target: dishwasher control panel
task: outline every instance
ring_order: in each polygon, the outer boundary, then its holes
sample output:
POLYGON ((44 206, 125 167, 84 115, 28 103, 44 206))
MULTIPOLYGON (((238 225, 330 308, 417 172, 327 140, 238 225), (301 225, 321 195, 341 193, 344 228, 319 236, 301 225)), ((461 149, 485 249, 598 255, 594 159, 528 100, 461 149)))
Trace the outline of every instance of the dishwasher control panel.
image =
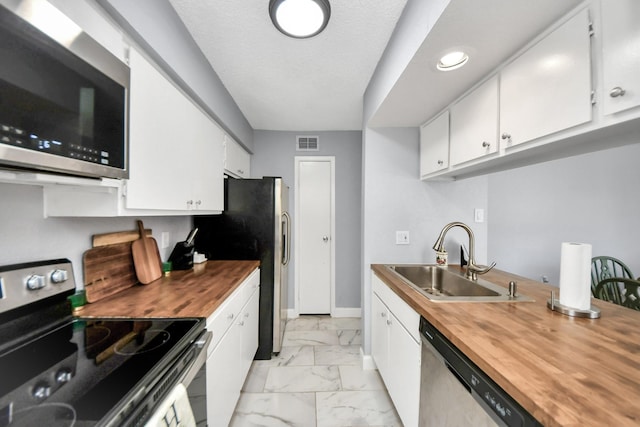
POLYGON ((420 331, 422 339, 433 346, 439 354, 441 360, 472 396, 499 425, 506 426, 520 426, 525 427, 542 425, 534 418, 479 368, 422 316, 420 323, 420 331))

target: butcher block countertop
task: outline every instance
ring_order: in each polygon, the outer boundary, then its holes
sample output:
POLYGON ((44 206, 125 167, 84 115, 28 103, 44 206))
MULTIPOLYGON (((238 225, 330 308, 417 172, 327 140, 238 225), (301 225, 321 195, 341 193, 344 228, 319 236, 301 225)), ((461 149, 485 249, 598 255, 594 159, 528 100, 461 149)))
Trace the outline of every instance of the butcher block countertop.
POLYGON ((595 299, 591 304, 601 310, 601 319, 592 319, 571 317, 549 310, 546 304, 554 287, 494 269, 481 277, 506 288, 510 279, 518 282, 518 293, 534 298, 535 302, 454 303, 432 302, 404 282, 382 265, 372 265, 373 271, 397 294, 421 315, 427 319, 512 397, 545 426, 640 426, 640 312, 595 299))
POLYGON ((118 318, 175 318, 198 317, 206 318, 212 314, 239 285, 259 266, 259 261, 208 261, 201 264, 196 264, 192 270, 172 271, 169 276, 160 278, 146 285, 137 285, 101 300, 84 306, 76 315, 80 317, 97 318, 101 317, 118 318))

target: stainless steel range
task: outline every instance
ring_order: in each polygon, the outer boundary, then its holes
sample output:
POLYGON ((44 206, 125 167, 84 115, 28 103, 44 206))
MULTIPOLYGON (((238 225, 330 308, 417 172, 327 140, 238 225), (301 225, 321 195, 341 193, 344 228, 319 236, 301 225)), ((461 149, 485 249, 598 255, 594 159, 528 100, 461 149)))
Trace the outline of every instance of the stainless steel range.
POLYGON ((205 322, 201 319, 86 319, 73 317, 68 299, 76 290, 71 261, 64 259, 0 267, 0 427, 45 425, 50 426, 144 426, 168 394, 179 384, 187 386, 200 369, 206 356, 207 334, 204 330, 205 322))

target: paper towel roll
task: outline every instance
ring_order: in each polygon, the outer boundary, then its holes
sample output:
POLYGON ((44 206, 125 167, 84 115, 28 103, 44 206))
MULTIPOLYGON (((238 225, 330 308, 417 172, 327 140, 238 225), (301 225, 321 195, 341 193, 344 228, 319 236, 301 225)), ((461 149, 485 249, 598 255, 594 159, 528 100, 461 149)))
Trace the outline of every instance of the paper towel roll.
POLYGON ((589 310, 591 305, 591 268, 592 248, 591 244, 563 242, 561 250, 560 283, 560 292, 559 303, 565 306, 581 310, 589 310))

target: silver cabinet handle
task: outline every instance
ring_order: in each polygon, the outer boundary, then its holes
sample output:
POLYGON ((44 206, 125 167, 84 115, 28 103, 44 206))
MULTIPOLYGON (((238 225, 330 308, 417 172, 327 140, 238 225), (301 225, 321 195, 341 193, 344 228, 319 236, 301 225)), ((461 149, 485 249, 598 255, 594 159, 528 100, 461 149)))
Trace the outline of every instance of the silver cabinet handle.
POLYGON ((444 162, 442 161, 444 160, 438 160, 437 163, 438 165, 442 166, 444 162))
POLYGON ((612 98, 624 96, 626 92, 623 88, 619 87, 614 87, 610 92, 609 94, 612 98))
POLYGON ((504 140, 511 139, 511 135, 507 133, 503 133, 501 136, 502 139, 504 140))
POLYGON ((322 239, 325 243, 328 242, 329 238, 328 236, 324 236, 322 239))
POLYGON ((489 142, 485 141, 482 142, 482 147, 485 148, 486 148, 490 147, 491 144, 489 142))

